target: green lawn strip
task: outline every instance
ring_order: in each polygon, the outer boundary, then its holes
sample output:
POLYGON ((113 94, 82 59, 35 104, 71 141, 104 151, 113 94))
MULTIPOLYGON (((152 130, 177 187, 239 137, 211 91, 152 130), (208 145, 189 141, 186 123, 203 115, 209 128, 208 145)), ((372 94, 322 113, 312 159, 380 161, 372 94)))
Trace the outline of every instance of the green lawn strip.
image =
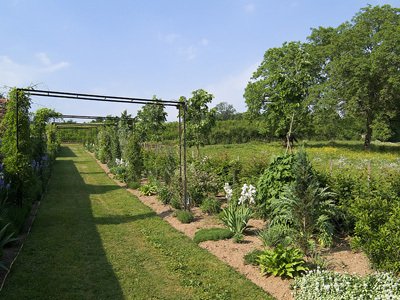
POLYGON ((134 196, 114 183, 88 154, 78 144, 62 147, 48 190, 41 204, 32 230, 26 241, 22 251, 14 265, 7 284, 0 294, 0 299, 273 299, 259 287, 203 249, 197 246, 187 237, 173 228, 134 196))

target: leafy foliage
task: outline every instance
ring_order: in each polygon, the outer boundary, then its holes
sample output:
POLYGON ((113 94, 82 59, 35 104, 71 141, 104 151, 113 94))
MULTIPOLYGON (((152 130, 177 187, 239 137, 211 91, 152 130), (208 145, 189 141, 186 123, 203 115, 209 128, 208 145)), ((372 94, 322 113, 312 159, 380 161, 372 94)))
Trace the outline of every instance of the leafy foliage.
POLYGON ((355 201, 351 206, 351 212, 355 219, 354 238, 352 241, 352 245, 357 248, 364 250, 369 258, 373 266, 381 270, 390 271, 399 274, 400 270, 400 206, 399 195, 400 193, 399 186, 396 187, 396 183, 391 183, 379 181, 373 182, 361 192, 359 196, 355 197, 355 201))
POLYGON ((142 147, 139 141, 138 135, 132 135, 129 140, 127 146, 125 154, 125 159, 128 163, 127 168, 127 181, 133 181, 140 182, 143 166, 142 147))
POLYGON ((286 185, 294 180, 292 168, 294 161, 294 155, 286 153, 276 156, 272 159, 270 164, 259 179, 257 187, 257 194, 256 201, 259 213, 265 220, 272 211, 271 204, 279 199, 281 193, 286 185))
POLYGON ((299 247, 307 254, 309 240, 315 235, 321 244, 329 246, 332 242, 333 236, 333 225, 329 219, 335 215, 336 209, 333 199, 331 199, 333 195, 326 187, 322 188, 309 161, 308 161, 305 150, 303 149, 296 154, 295 163, 293 167, 293 174, 295 179, 290 185, 286 186, 278 200, 274 201, 271 205, 273 212, 272 226, 275 224, 287 224, 291 228, 292 236, 299 247))
POLYGON ((157 189, 156 186, 150 184, 148 185, 144 185, 140 186, 139 190, 141 194, 148 196, 150 196, 155 193, 157 189))
POLYGON ((259 261, 258 261, 260 254, 261 256, 264 252, 265 251, 258 249, 256 249, 251 252, 246 254, 243 256, 245 265, 246 264, 249 264, 257 266, 259 265, 259 261))
POLYGON ((244 230, 248 228, 248 222, 252 216, 252 209, 249 207, 232 205, 232 204, 226 207, 222 212, 221 219, 222 221, 228 228, 231 231, 235 234, 242 234, 244 230))
POLYGON ((276 225, 272 226, 269 224, 267 224, 264 229, 257 231, 257 236, 260 240, 261 241, 263 246, 275 247, 279 244, 282 244, 284 246, 288 246, 292 243, 292 239, 290 238, 291 234, 291 230, 289 226, 284 224, 274 224, 276 225))
POLYGON ((210 240, 214 241, 232 238, 233 234, 229 229, 223 228, 205 228, 197 231, 194 236, 193 240, 197 245, 201 242, 210 240))
POLYGON ((164 109, 166 108, 162 104, 161 99, 157 99, 155 95, 153 97, 153 102, 145 104, 142 109, 137 112, 137 116, 139 120, 137 127, 137 131, 140 136, 141 141, 161 141, 162 133, 165 127, 166 118, 167 114, 164 109))
MULTIPOLYGON (((382 138, 387 138, 392 134, 390 121, 396 119, 399 113, 399 92, 400 86, 398 66, 400 47, 398 43, 398 29, 400 25, 400 9, 386 5, 373 7, 369 6, 361 9, 350 22, 346 22, 335 28, 323 28, 314 29, 310 38, 321 58, 325 80, 321 89, 321 97, 328 99, 335 99, 339 107, 338 111, 343 116, 354 116, 365 124, 364 130, 365 138, 364 147, 369 148, 373 129, 379 131, 382 138)), ((321 103, 324 107, 328 105, 321 103)))
MULTIPOLYGON (((9 222, 8 224, 3 227, 0 231, 0 259, 3 253, 3 249, 5 245, 11 242, 16 241, 19 239, 17 238, 13 238, 14 233, 12 233, 6 236, 4 236, 6 232, 7 228, 10 224, 9 222)), ((4 264, 4 263, 0 261, 0 267, 7 270, 7 268, 4 264)))
MULTIPOLYGON (((201 89, 192 92, 192 97, 187 100, 186 117, 187 139, 187 143, 189 147, 193 145, 196 146, 198 158, 200 155, 200 149, 199 147, 204 145, 205 140, 209 133, 211 129, 215 124, 215 110, 209 110, 207 104, 211 102, 214 97, 212 94, 208 94, 205 90, 201 89)), ((181 97, 180 101, 186 102, 186 98, 181 97)))
POLYGON ((341 299, 347 300, 354 299, 398 299, 400 296, 400 280, 387 273, 383 273, 367 274, 365 278, 358 275, 351 275, 347 273, 342 273, 327 271, 316 270, 314 271, 308 271, 303 277, 296 277, 294 282, 291 286, 294 291, 294 299, 299 300, 313 299, 330 300, 338 299, 339 294, 341 299))
POLYGON ((281 47, 268 49, 264 55, 264 60, 253 75, 245 90, 244 95, 250 116, 259 120, 259 132, 272 136, 286 135, 289 129, 292 118, 295 114, 298 125, 296 131, 300 130, 300 125, 304 126, 308 121, 310 114, 308 98, 309 90, 315 80, 318 76, 317 66, 312 63, 308 44, 297 42, 285 42, 281 47))
POLYGON ((222 204, 220 200, 213 197, 207 197, 207 198, 203 200, 202 204, 200 206, 201 211, 205 213, 212 214, 218 214, 221 210, 221 204, 222 204))
POLYGON ((261 268, 261 273, 270 273, 275 276, 284 277, 288 277, 293 278, 303 273, 309 269, 305 266, 305 262, 303 259, 304 254, 302 253, 300 249, 291 247, 290 248, 286 248, 281 245, 279 245, 272 250, 264 250, 263 254, 259 256, 258 262, 261 268))
POLYGON ((184 210, 178 210, 177 213, 177 219, 182 223, 190 223, 194 220, 194 216, 192 212, 184 210))

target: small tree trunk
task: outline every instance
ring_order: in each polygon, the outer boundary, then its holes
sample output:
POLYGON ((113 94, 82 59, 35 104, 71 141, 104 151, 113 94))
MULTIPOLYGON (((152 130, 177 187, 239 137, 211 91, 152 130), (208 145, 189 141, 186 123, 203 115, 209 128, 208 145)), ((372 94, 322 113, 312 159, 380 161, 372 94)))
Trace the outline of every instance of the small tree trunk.
POLYGON ((364 144, 364 150, 369 150, 370 148, 371 139, 372 135, 372 130, 371 126, 372 122, 372 118, 371 113, 367 113, 366 131, 365 139, 364 144))
POLYGON ((295 112, 293 112, 293 113, 290 125, 289 131, 287 135, 287 144, 286 153, 290 150, 291 155, 293 153, 292 150, 290 140, 291 138, 292 128, 294 120, 295 112))

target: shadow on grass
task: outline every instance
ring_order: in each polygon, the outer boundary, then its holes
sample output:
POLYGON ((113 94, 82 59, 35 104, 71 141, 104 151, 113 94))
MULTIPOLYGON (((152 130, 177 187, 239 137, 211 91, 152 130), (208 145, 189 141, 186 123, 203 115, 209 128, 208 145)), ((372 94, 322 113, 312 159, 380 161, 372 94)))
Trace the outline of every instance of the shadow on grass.
POLYGON ((65 146, 61 146, 58 155, 59 158, 68 157, 77 157, 77 155, 69 148, 65 146))
POLYGON ((96 224, 118 224, 152 216, 156 214, 133 216, 113 216, 102 218, 93 217, 90 195, 94 193, 101 194, 118 188, 118 186, 107 185, 105 186, 87 185, 81 177, 74 161, 69 159, 77 156, 68 148, 62 147, 48 190, 43 199, 36 217, 33 229, 27 238, 24 247, 13 267, 7 283, 0 293, 0 299, 106 299, 121 300, 125 299, 121 286, 108 259, 96 224))
POLYGON ((155 217, 158 215, 154 212, 150 212, 152 213, 147 213, 133 216, 115 215, 105 217, 101 217, 95 218, 95 220, 96 224, 105 225, 116 225, 125 223, 129 223, 140 220, 146 219, 151 217, 155 217))

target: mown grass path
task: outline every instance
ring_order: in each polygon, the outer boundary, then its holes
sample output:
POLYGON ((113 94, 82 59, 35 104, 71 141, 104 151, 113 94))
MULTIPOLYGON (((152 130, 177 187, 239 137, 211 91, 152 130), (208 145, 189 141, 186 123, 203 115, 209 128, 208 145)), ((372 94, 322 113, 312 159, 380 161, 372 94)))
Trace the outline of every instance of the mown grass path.
POLYGON ((91 156, 79 145, 62 146, 48 190, 40 206, 33 227, 17 260, 14 264, 6 285, 0 293, 0 299, 105 299, 109 300, 132 299, 273 299, 260 288, 195 244, 187 237, 173 228, 126 190, 122 189, 109 178, 91 156))

